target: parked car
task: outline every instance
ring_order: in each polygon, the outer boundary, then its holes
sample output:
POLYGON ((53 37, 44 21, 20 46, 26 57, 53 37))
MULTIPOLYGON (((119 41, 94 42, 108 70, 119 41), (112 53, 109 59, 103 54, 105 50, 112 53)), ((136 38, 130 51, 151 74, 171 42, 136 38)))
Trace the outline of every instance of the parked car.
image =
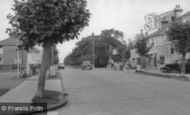
MULTIPOLYGON (((166 73, 173 72, 179 72, 180 74, 181 70, 181 64, 177 63, 172 63, 174 64, 166 64, 161 67, 160 68, 161 71, 166 73)), ((190 65, 188 62, 186 65, 186 72, 189 73, 190 73, 190 65)))
POLYGON ((172 64, 165 64, 161 67, 160 68, 161 71, 167 73, 177 71, 175 72, 180 72, 180 65, 176 63, 172 64))
POLYGON ((81 65, 82 70, 88 69, 86 70, 92 70, 92 65, 90 61, 83 61, 81 65))
POLYGON ((63 63, 59 63, 61 64, 58 64, 58 68, 61 69, 65 69, 65 65, 63 63))

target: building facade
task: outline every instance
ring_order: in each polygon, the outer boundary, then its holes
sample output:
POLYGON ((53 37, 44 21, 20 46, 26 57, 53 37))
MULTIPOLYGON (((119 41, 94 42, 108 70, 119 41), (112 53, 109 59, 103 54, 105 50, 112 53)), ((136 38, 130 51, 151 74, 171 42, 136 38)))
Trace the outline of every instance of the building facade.
MULTIPOLYGON (((146 36, 149 40, 149 44, 154 43, 153 47, 151 49, 148 54, 148 63, 149 67, 154 68, 154 67, 156 68, 166 63, 178 63, 181 59, 181 57, 178 52, 175 51, 173 47, 171 42, 168 40, 166 35, 164 31, 166 29, 168 29, 168 24, 169 24, 176 19, 179 19, 183 21, 189 21, 190 19, 190 12, 188 12, 182 15, 182 10, 178 4, 175 9, 171 11, 161 14, 157 17, 159 17, 159 21, 156 22, 157 27, 155 31, 146 36)), ((189 59, 190 57, 189 53, 188 55, 187 53, 186 59, 189 59)))
POLYGON ((13 37, 10 37, 10 38, 2 40, 1 42, 0 40, 0 65, 14 65, 20 63, 18 64, 26 65, 28 60, 28 55, 32 54, 31 53, 35 54, 39 54, 40 52, 39 50, 35 48, 28 51, 24 50, 20 48, 18 48, 19 46, 19 42, 21 42, 17 39, 13 37))

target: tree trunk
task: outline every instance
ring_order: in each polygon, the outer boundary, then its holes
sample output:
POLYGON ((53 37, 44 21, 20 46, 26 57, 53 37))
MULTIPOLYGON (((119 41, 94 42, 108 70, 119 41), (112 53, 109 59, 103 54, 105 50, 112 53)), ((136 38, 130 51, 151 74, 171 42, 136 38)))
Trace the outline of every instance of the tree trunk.
POLYGON ((43 48, 42 65, 41 63, 40 74, 40 76, 39 77, 37 90, 36 97, 42 98, 43 96, 44 91, 45 87, 45 81, 46 73, 49 67, 50 63, 51 49, 51 45, 45 45, 43 48))
POLYGON ((55 44, 51 46, 51 65, 54 65, 55 63, 55 58, 54 54, 56 46, 55 44))
POLYGON ((184 77, 185 75, 186 68, 185 59, 185 54, 182 54, 182 59, 181 72, 181 76, 184 77))

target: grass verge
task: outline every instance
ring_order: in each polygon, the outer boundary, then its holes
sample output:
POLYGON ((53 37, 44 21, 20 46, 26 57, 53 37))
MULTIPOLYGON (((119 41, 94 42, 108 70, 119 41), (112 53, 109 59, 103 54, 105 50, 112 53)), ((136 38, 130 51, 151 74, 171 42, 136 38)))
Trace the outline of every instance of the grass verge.
POLYGON ((0 89, 0 96, 1 96, 8 92, 10 89, 0 89))

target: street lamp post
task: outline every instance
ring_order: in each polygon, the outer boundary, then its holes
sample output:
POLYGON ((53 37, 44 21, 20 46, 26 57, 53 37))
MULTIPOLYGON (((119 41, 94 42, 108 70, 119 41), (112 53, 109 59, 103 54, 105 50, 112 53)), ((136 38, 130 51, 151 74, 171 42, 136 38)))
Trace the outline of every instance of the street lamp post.
POLYGON ((110 44, 109 46, 109 60, 113 59, 112 58, 112 48, 110 44))
MULTIPOLYGON (((124 65, 125 57, 125 52, 127 51, 126 47, 125 49, 123 49, 122 56, 122 62, 124 65)), ((123 44, 126 46, 127 46, 125 41, 123 41, 123 44)))

